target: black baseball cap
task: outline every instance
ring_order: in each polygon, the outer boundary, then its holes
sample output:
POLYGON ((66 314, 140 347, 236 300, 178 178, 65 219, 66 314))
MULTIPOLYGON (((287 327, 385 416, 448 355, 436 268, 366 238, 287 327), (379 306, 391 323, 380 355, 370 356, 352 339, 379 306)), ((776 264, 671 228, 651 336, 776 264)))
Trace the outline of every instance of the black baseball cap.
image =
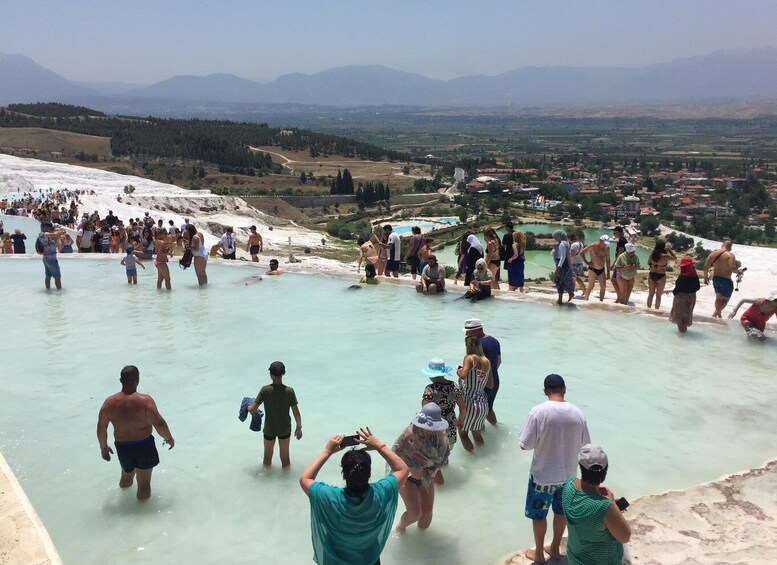
POLYGON ((544 381, 544 389, 559 389, 565 387, 565 381, 560 375, 556 374, 549 374, 544 381))

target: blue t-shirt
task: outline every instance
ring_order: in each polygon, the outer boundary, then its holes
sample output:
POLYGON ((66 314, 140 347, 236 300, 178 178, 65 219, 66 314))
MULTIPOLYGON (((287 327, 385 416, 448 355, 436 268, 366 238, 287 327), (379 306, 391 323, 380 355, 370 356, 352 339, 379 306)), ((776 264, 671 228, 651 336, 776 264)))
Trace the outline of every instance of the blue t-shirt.
POLYGON ((384 478, 369 485, 369 489, 360 496, 351 495, 345 489, 320 482, 313 483, 308 491, 311 510, 311 529, 314 552, 314 561, 320 565, 363 565, 377 562, 382 552, 391 530, 398 503, 398 481, 392 473, 384 478))
POLYGON ((484 354, 491 364, 491 369, 495 385, 499 382, 499 378, 497 365, 497 361, 501 353, 500 345, 497 339, 491 336, 487 336, 480 339, 480 341, 484 354))

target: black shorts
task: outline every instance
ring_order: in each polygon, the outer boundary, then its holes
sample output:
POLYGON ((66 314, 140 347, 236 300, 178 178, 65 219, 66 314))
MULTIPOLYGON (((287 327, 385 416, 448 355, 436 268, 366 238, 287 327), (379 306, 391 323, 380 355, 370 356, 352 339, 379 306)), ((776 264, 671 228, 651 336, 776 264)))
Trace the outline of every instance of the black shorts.
POLYGON ((159 465, 159 458, 153 435, 150 435, 141 440, 131 441, 115 441, 116 453, 122 468, 125 472, 129 473, 136 469, 147 470, 159 465))
POLYGON ((409 256, 406 262, 410 268, 411 274, 417 274, 420 261, 419 257, 415 256, 409 256))
POLYGON ((400 265, 400 261, 398 260, 388 260, 386 264, 385 271, 386 272, 398 272, 399 270, 400 265))
POLYGON ((253 255, 257 255, 260 251, 260 246, 258 245, 254 245, 250 246, 250 254, 253 255))
POLYGON ((291 434, 291 433, 287 434, 278 436, 273 436, 265 434, 264 435, 264 439, 268 441, 274 441, 276 438, 280 440, 285 440, 290 438, 291 434))
POLYGON ((229 254, 226 254, 222 257, 225 259, 235 260, 236 258, 236 252, 233 252, 229 254))

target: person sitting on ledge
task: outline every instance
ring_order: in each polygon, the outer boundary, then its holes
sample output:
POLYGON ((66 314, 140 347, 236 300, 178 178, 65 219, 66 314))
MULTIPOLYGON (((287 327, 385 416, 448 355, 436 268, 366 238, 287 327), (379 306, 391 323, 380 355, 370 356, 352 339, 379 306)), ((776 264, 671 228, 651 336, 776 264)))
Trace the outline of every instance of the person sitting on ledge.
POLYGON ((445 269, 438 263, 435 255, 429 255, 426 259, 426 263, 421 274, 421 279, 419 283, 416 287, 417 292, 425 294, 435 294, 439 292, 444 292, 445 288, 445 269))
POLYGON ((475 269, 470 284, 469 290, 464 294, 462 298, 467 299, 471 299, 473 303, 491 297, 491 281, 493 277, 491 273, 487 268, 486 262, 483 258, 476 260, 475 269))
POLYGON ((360 279, 359 283, 361 284, 376 285, 380 283, 378 278, 376 269, 374 265, 370 263, 366 264, 364 269, 365 275, 360 279))

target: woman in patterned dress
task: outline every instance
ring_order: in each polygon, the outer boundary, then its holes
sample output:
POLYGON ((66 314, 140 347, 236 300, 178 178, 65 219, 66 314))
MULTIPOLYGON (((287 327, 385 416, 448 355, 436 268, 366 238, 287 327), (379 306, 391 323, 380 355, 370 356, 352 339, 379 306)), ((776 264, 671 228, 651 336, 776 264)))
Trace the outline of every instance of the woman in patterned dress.
POLYGON ((469 336, 465 338, 466 354, 457 371, 461 393, 464 399, 465 409, 459 417, 459 432, 463 447, 468 451, 474 451, 474 446, 468 435, 472 431, 475 442, 481 446, 484 442, 482 436, 485 420, 489 412, 487 395, 484 388, 493 388, 493 380, 490 363, 484 355, 479 337, 469 336))
MULTIPOLYGON (((422 406, 432 402, 440 406, 442 417, 450 424, 446 432, 451 449, 457 440, 457 421, 455 409, 458 405, 460 415, 464 413, 465 407, 461 392, 454 382, 446 378, 452 375, 452 368, 446 365, 442 359, 434 358, 429 361, 427 367, 422 368, 419 373, 431 379, 431 383, 424 389, 422 400, 422 406)), ((434 478, 436 484, 444 484, 444 479, 441 469, 434 478)), ((447 458, 444 464, 448 463, 447 458)))
POLYGON ((568 293, 568 301, 571 301, 573 297, 575 284, 574 275, 570 259, 570 246, 568 242, 567 234, 561 230, 557 230, 551 235, 557 243, 552 252, 553 259, 556 266, 555 271, 555 285, 558 292, 558 297, 557 304, 561 305, 564 292, 568 293))

